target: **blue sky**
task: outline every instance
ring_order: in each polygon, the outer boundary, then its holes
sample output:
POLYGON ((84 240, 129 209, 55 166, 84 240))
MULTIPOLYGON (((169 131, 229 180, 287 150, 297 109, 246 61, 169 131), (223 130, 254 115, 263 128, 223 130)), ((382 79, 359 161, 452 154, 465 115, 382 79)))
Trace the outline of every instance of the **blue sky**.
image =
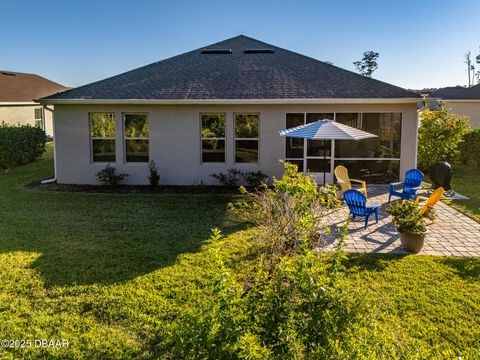
POLYGON ((379 68, 374 74, 375 78, 408 88, 441 87, 467 83, 466 69, 463 62, 464 54, 468 49, 478 55, 480 43, 480 0, 447 1, 441 0, 365 1, 264 1, 258 0, 224 1, 159 1, 107 1, 71 0, 45 1, 0 0, 0 69, 36 73, 68 86, 76 86, 98 80, 227 38, 242 34, 322 60, 326 60, 346 69, 354 70, 353 61, 360 59, 364 51, 373 50, 380 53, 379 68))

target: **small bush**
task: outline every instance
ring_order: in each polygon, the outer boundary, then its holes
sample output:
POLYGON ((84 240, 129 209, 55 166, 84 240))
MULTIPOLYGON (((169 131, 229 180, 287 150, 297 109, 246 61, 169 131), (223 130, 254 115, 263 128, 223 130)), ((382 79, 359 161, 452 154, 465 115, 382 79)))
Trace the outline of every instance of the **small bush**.
POLYGON ((149 168, 149 177, 148 177, 150 185, 153 187, 157 187, 159 185, 160 177, 156 164, 154 160, 151 160, 149 163, 148 170, 149 168))
POLYGON ((19 165, 26 164, 36 160, 45 152, 46 148, 47 137, 44 131, 40 128, 28 125, 24 126, 12 126, 2 123, 0 126, 0 169, 9 169, 19 165))
POLYGON ((420 212, 420 208, 414 201, 408 200, 403 201, 390 204, 386 210, 393 218, 393 223, 397 228, 399 232, 421 235, 426 234, 425 219, 427 218, 431 220, 435 220, 435 214, 434 209, 430 209, 423 213, 420 212))
POLYGON ((261 171, 258 171, 254 172, 248 172, 244 174, 245 179, 248 185, 256 189, 261 187, 265 184, 267 184, 268 178, 268 176, 261 171))
POLYGON ((216 178, 222 186, 231 187, 237 187, 239 184, 240 176, 242 173, 238 170, 233 168, 229 168, 231 169, 228 169, 226 174, 221 172, 217 174, 213 174, 209 176, 216 178))
MULTIPOLYGON (((315 180, 297 171, 297 167, 287 162, 285 166, 285 173, 281 179, 274 179, 273 189, 264 187, 263 191, 249 194, 249 196, 229 205, 229 210, 239 219, 259 226, 263 229, 262 236, 267 252, 272 255, 282 256, 295 251, 299 241, 308 247, 327 230, 322 219, 333 208, 339 205, 339 201, 336 195, 336 187, 327 185, 319 189, 315 180)), ((241 188, 242 192, 248 194, 245 189, 241 188)))
POLYGON ((109 164, 107 164, 105 168, 97 173, 96 174, 97 180, 101 183, 106 186, 114 187, 118 185, 119 182, 129 175, 125 173, 117 174, 115 172, 115 168, 109 164))
POLYGON ((463 141, 460 145, 460 160, 465 164, 470 164, 480 169, 480 129, 476 129, 470 132, 469 132, 463 137, 463 141))
POLYGON ((426 110, 422 111, 419 116, 420 120, 420 125, 418 133, 418 157, 419 167, 426 172, 430 166, 440 161, 450 161, 454 159, 458 156, 459 146, 462 141, 463 137, 470 129, 468 117, 450 113, 447 108, 443 108, 435 111, 426 110))

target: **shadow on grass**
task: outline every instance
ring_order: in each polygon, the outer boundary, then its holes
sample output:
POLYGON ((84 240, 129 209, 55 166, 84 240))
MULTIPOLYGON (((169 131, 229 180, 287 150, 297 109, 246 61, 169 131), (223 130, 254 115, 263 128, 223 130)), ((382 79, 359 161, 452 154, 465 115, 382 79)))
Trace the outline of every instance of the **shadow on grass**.
POLYGON ((15 194, 0 193, 0 219, 0 252, 26 251, 41 253, 31 266, 37 270, 44 279, 46 287, 80 284, 110 284, 129 280, 173 264, 181 253, 197 252, 210 235, 210 228, 219 227, 226 236, 241 228, 241 224, 233 222, 226 211, 226 205, 233 197, 224 195, 128 195, 52 193, 28 190, 15 194))
POLYGON ((347 259, 344 264, 348 270, 358 270, 363 271, 378 272, 383 271, 394 262, 399 261, 408 256, 414 256, 407 254, 396 254, 374 253, 349 253, 347 259))
POLYGON ((442 258, 441 262, 453 268, 459 276, 466 279, 469 278, 477 280, 480 280, 480 258, 457 258, 449 257, 447 258, 442 258))

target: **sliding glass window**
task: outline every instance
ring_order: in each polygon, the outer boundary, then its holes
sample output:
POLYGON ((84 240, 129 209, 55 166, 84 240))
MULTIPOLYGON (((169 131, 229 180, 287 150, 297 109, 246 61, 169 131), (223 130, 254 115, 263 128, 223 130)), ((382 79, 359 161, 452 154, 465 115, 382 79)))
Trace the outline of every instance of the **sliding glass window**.
POLYGON ((125 158, 126 162, 149 162, 149 126, 147 114, 129 113, 123 114, 124 120, 125 152, 125 158))
POLYGON ((115 139, 115 117, 114 113, 90 113, 89 115, 92 158, 92 162, 116 162, 115 139))
POLYGON ((202 152, 201 159, 202 163, 225 163, 225 125, 226 113, 210 113, 208 114, 201 114, 201 142, 202 152))

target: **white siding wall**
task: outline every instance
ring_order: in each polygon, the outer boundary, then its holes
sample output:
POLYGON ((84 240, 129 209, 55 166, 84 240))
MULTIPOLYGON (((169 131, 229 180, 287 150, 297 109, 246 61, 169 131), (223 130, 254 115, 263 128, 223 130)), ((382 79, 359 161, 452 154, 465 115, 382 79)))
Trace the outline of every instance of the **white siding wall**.
POLYGON ((125 163, 122 118, 122 112, 147 112, 150 126, 150 158, 154 160, 159 168, 162 184, 189 185, 203 183, 208 184, 217 182, 210 176, 212 173, 225 172, 228 168, 235 167, 243 171, 262 171, 270 176, 281 176, 283 167, 277 161, 285 157, 285 139, 278 136, 278 131, 285 128, 286 113, 293 112, 403 112, 402 130, 401 175, 409 168, 416 166, 416 147, 417 119, 416 104, 378 105, 343 105, 265 105, 169 106, 155 105, 145 106, 95 105, 56 105, 54 119, 57 155, 57 177, 59 183, 84 184, 97 184, 95 173, 104 168, 105 164, 91 163, 91 156, 89 130, 89 112, 114 112, 116 116, 116 141, 117 161, 114 165, 118 171, 130 174, 125 180, 125 184, 148 184, 148 172, 146 163, 125 163), (260 113, 259 164, 234 164, 233 117, 234 112, 251 112, 260 113), (226 135, 226 164, 201 164, 200 112, 227 112, 226 135))

